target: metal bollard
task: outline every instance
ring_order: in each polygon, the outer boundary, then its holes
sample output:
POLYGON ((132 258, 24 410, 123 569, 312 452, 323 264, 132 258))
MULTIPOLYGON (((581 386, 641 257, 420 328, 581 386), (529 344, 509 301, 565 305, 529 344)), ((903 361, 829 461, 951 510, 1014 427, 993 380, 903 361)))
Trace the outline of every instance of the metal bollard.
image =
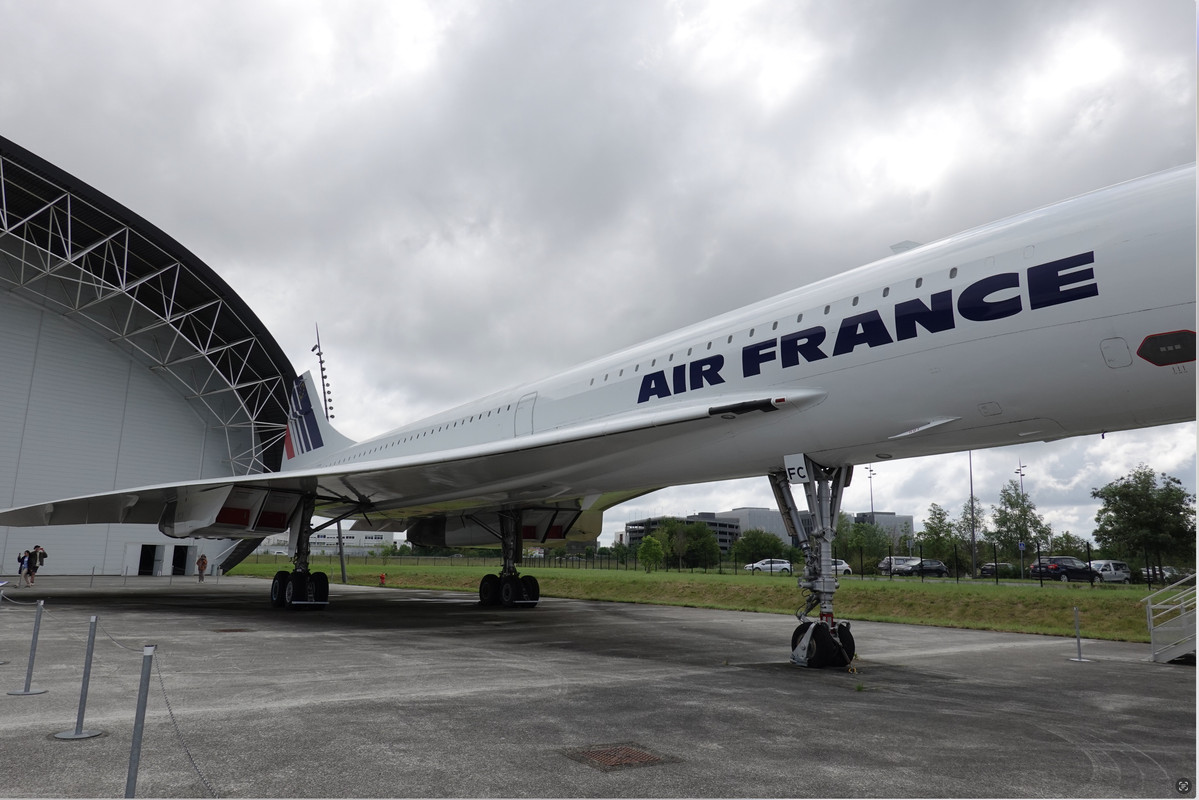
POLYGON ((124 797, 129 798, 135 797, 135 792, 140 758, 140 754, 148 696, 152 662, 156 645, 145 645, 143 652, 143 661, 140 685, 126 785, 124 797))
POLYGON ((31 690, 31 684, 41 619, 44 604, 44 600, 38 600, 33 633, 24 688, 21 692, 16 690, 7 692, 8 695, 21 696, 37 695, 49 691, 44 689, 31 690))
MULTIPOLYGON (((4 596, 3 591, 4 590, 0 589, 0 609, 4 608, 3 607, 4 601, 4 596)), ((7 660, 0 659, 0 665, 3 665, 9 663, 7 660)))
POLYGON ((98 616, 92 615, 90 619, 90 626, 81 689, 80 699, 75 728, 71 731, 65 731, 55 734, 55 738, 62 739, 79 739, 90 738, 101 735, 102 731, 83 731, 83 724, 87 697, 98 616))
POLYGON ((1089 662, 1089 659, 1083 658, 1082 653, 1079 618, 1079 611, 1077 606, 1073 608, 1074 614, 1075 630, 1078 656, 1075 658, 1068 659, 1071 661, 1078 662, 1089 662))

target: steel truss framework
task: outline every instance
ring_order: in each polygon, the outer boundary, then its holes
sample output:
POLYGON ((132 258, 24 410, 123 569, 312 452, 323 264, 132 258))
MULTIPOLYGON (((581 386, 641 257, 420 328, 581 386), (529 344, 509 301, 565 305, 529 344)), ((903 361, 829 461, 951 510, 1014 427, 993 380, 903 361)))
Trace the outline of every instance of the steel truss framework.
POLYGON ((59 314, 96 333, 154 372, 180 393, 207 425, 224 431, 231 474, 247 474, 278 469, 287 422, 289 389, 295 373, 279 346, 247 305, 208 267, 180 245, 140 217, 24 149, 0 137, 0 288, 37 307, 59 314))

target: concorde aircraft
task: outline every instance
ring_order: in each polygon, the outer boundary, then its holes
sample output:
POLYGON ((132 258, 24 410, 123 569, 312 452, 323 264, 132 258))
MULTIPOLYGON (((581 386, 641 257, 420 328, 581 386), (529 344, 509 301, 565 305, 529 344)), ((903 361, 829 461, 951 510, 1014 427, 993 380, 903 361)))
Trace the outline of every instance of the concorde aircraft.
POLYGON ((1195 418, 1196 170, 1192 164, 1084 195, 928 244, 631 347, 537 382, 513 387, 357 444, 337 433, 313 407, 315 386, 309 373, 295 383, 283 466, 279 472, 128 489, 0 511, 0 525, 21 526, 92 523, 149 523, 173 537, 254 538, 290 530, 295 569, 274 576, 271 601, 280 606, 328 602, 328 577, 308 569, 314 513, 329 522, 355 517, 355 527, 402 531, 413 544, 502 547, 503 568, 479 583, 482 604, 533 605, 540 594, 535 577, 518 574, 523 545, 595 539, 606 508, 667 486, 753 476, 769 477, 783 518, 806 552, 806 566, 798 584, 806 599, 791 641, 793 663, 809 666, 846 666, 856 650, 848 625, 833 616, 832 539, 841 497, 857 464, 1174 423, 1195 418), (802 483, 814 530, 800 526, 792 484, 802 483))

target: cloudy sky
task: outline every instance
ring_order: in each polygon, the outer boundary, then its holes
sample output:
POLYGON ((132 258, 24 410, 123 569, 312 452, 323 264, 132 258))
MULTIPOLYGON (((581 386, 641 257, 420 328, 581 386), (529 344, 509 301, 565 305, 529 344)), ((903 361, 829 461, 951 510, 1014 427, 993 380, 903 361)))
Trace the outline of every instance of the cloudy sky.
MULTIPOLYGON (((495 1, 220 2, 0 0, 0 132, 153 221, 221 274, 264 320, 300 372, 313 367, 314 326, 319 324, 340 428, 360 439, 499 388, 539 377, 663 332, 885 256, 893 242, 933 240, 1000 217, 1196 159, 1195 5, 1193 0, 981 2, 929 0, 823 2, 495 1)), ((974 491, 989 508, 1022 463, 1026 491, 1056 530, 1089 535, 1096 507, 1089 492, 1145 463, 1195 486, 1195 425, 974 453, 974 491)), ((922 519, 933 501, 956 513, 968 496, 968 455, 875 464, 873 481, 860 469, 846 496, 845 508, 888 510, 922 519)), ((669 489, 609 512, 607 532, 644 515, 774 505, 765 479, 669 489)))

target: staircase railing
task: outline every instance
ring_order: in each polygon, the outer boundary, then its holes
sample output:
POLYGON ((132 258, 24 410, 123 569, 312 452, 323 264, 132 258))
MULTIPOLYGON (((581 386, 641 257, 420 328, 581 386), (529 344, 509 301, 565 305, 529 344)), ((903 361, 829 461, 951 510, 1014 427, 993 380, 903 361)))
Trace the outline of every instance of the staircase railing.
POLYGON ((1188 575, 1175 583, 1145 598, 1148 628, 1150 633, 1152 660, 1165 662, 1189 653, 1194 654, 1196 650, 1196 575, 1188 575))

